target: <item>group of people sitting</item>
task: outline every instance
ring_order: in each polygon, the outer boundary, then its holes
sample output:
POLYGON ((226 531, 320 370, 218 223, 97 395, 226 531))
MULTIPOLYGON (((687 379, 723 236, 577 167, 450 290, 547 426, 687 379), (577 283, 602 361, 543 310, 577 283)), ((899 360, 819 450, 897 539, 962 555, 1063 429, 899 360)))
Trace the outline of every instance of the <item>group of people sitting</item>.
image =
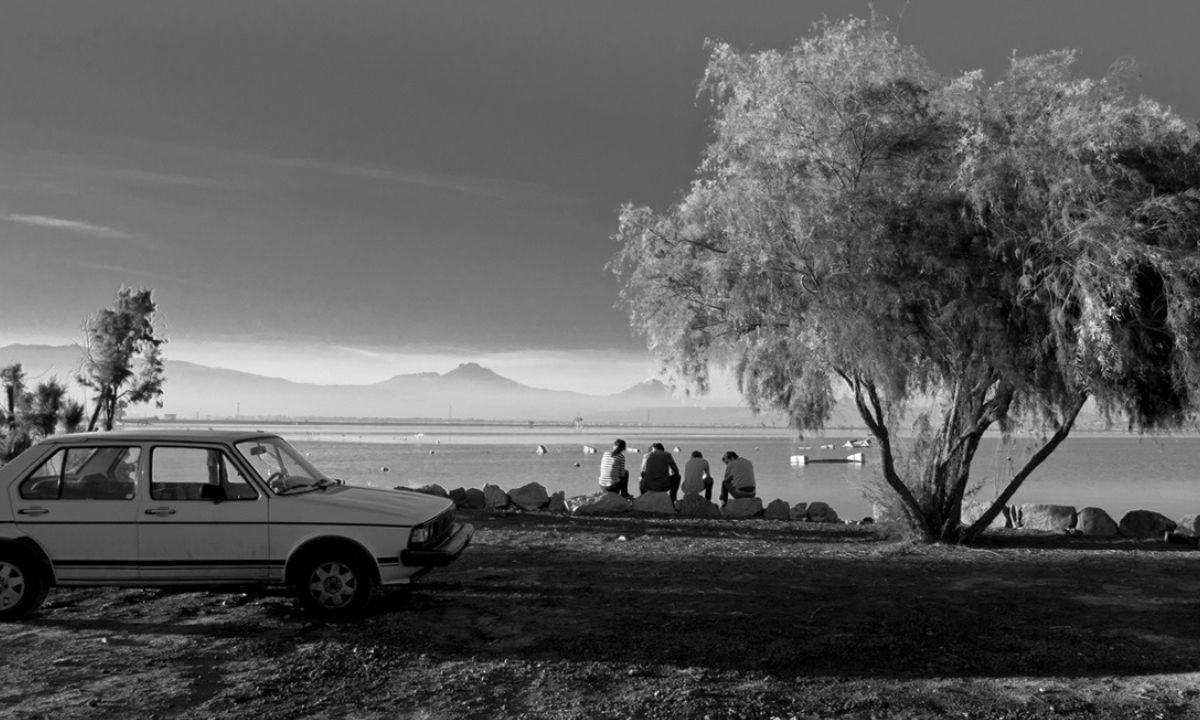
MULTIPOLYGON (((685 493, 702 494, 711 502, 715 481, 708 462, 700 451, 693 451, 681 474, 672 454, 666 450, 662 443, 653 443, 642 459, 638 493, 656 492, 668 492, 672 503, 676 502, 680 489, 685 493)), ((719 498, 723 506, 729 498, 755 498, 756 488, 753 464, 730 449, 721 458, 725 467, 719 498)), ((599 485, 606 490, 629 498, 629 473, 625 465, 626 442, 619 438, 614 441, 612 448, 603 454, 600 465, 599 485)))

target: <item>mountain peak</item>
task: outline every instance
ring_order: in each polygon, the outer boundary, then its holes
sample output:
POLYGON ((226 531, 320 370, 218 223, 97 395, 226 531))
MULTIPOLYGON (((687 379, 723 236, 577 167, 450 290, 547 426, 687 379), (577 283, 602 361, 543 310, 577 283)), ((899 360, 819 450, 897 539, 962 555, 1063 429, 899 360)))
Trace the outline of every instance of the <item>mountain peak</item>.
POLYGON ((459 364, 455 369, 440 376, 445 379, 479 382, 499 383, 507 385, 517 385, 518 383, 474 362, 459 364))
POLYGON ((614 395, 614 397, 634 397, 646 399, 669 399, 673 397, 673 389, 657 379, 650 379, 642 382, 614 395))

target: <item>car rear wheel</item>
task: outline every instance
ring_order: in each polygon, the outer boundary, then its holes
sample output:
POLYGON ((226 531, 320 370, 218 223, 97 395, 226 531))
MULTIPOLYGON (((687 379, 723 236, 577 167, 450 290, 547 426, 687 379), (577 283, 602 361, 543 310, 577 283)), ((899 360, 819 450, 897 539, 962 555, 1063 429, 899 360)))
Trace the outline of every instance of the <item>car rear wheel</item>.
POLYGON ((36 610, 44 601, 49 589, 34 560, 25 553, 6 549, 0 549, 0 621, 16 620, 36 610))
POLYGON ((322 553, 309 558, 303 565, 297 575, 297 589, 300 602, 309 612, 331 619, 345 619, 360 616, 369 603, 375 584, 371 571, 362 560, 336 553, 322 553))

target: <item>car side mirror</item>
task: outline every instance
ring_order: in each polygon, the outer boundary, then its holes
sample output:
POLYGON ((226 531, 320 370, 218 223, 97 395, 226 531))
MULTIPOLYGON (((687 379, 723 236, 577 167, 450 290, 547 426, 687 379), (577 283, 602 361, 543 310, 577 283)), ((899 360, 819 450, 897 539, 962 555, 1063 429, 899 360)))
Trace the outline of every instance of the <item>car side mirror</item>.
POLYGON ((217 503, 227 500, 227 494, 223 486, 215 484, 203 484, 200 489, 200 499, 205 500, 210 500, 217 503))

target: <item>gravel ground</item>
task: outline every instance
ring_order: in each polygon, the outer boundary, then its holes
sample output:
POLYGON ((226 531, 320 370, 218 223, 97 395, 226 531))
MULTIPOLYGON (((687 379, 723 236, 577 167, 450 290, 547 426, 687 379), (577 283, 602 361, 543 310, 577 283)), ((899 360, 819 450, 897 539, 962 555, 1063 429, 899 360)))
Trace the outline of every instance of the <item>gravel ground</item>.
POLYGON ((249 593, 103 589, 55 590, 42 610, 24 621, 0 626, 0 717, 11 718, 648 718, 1200 718, 1200 551, 1151 541, 1099 541, 1001 532, 976 548, 916 545, 889 535, 886 528, 775 522, 572 518, 533 514, 467 515, 478 529, 475 541, 455 565, 432 573, 409 590, 383 590, 361 622, 327 625, 303 614, 284 590, 249 593))

